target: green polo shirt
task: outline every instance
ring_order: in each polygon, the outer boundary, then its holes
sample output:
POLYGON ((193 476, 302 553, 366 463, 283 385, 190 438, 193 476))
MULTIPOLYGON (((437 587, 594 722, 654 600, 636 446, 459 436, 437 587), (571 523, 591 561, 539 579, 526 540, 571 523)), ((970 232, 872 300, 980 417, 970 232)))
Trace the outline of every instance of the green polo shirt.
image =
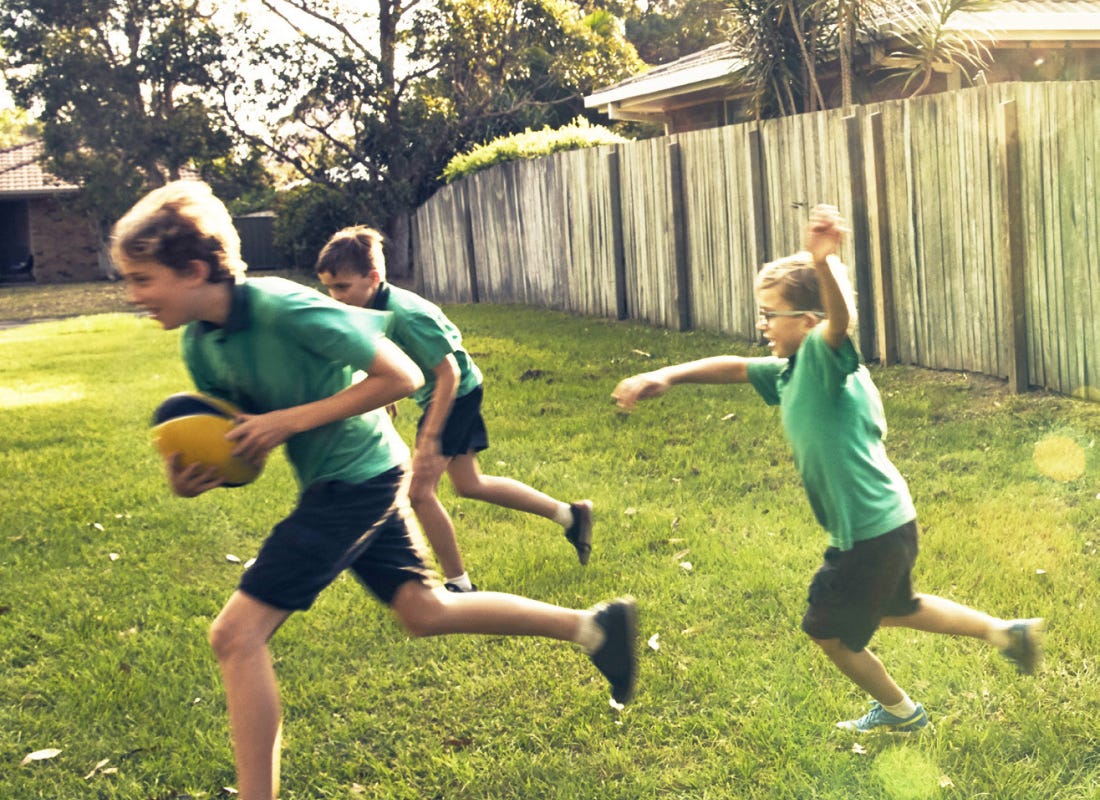
POLYGON ((439 307, 417 294, 382 282, 371 305, 372 309, 391 312, 390 325, 386 335, 414 361, 424 374, 425 384, 411 396, 423 410, 429 406, 435 389, 436 377, 433 371, 448 354, 453 354, 461 372, 456 397, 462 397, 482 384, 482 374, 463 347, 460 331, 444 314, 439 307))
POLYGON ((836 352, 825 342, 820 326, 806 336, 796 354, 788 359, 770 358, 750 359, 748 366, 749 381, 769 405, 780 405, 783 427, 816 518, 827 532, 832 546, 848 551, 855 542, 878 537, 916 518, 916 512, 904 478, 888 458, 885 449, 886 422, 879 393, 849 338, 836 352))
MULTIPOLYGON (((312 402, 334 395, 351 384, 355 370, 369 371, 376 353, 376 343, 388 320, 376 312, 349 307, 292 281, 266 276, 238 282, 232 289, 231 310, 224 328, 205 322, 188 323, 182 335, 183 357, 198 390, 231 401, 250 414, 260 414, 312 402)), ((410 454, 383 408, 295 435, 286 441, 286 452, 302 490, 320 480, 365 481, 407 460, 410 454)))

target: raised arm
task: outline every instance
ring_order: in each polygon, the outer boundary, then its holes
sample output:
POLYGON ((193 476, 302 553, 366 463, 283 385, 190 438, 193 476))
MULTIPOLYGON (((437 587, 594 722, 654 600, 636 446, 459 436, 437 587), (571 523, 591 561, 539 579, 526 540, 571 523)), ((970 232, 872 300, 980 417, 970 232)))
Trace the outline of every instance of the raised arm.
POLYGON ((827 314, 824 337, 829 346, 835 350, 841 346, 848 334, 848 328, 854 313, 845 294, 841 289, 833 269, 845 269, 836 255, 847 229, 836 207, 821 204, 812 210, 804 235, 804 248, 812 256, 817 276, 824 310, 827 314))
POLYGON ((717 356, 665 367, 649 372, 638 374, 620 381, 611 395, 620 408, 627 411, 632 410, 638 400, 661 395, 674 384, 685 383, 717 384, 744 383, 748 381, 747 359, 739 356, 717 356))

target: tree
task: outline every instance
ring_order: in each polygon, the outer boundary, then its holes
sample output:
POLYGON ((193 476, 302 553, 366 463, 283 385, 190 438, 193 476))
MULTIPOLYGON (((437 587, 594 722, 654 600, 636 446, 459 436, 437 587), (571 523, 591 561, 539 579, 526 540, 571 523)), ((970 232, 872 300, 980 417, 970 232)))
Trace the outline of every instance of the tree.
POLYGON ((82 202, 105 224, 118 217, 143 191, 180 176, 183 167, 226 157, 232 141, 219 126, 205 98, 211 68, 222 59, 220 35, 208 19, 197 11, 196 0, 0 0, 0 40, 7 55, 9 88, 19 105, 37 110, 51 172, 84 186, 82 202))
POLYGON ((970 34, 952 30, 948 22, 955 13, 988 8, 990 0, 729 0, 728 6, 733 21, 730 41, 735 55, 742 65, 732 78, 751 90, 751 112, 756 119, 822 109, 836 102, 822 91, 820 76, 826 70, 839 71, 840 105, 848 108, 856 99, 857 87, 879 80, 884 72, 900 73, 906 90, 917 84, 910 97, 926 89, 934 71, 958 69, 967 72, 983 67, 989 52, 970 34), (875 52, 886 42, 900 42, 899 48, 883 59, 875 52))
POLYGON ((0 110, 0 149, 6 148, 21 144, 40 137, 41 133, 40 125, 24 110, 6 108, 0 110))
MULTIPOLYGON (((328 184, 362 215, 357 221, 377 226, 390 236, 396 275, 403 272, 409 213, 439 185, 446 160, 469 144, 536 125, 565 122, 583 112, 583 94, 626 73, 615 65, 622 59, 634 70, 642 66, 613 21, 598 13, 587 15, 562 0, 447 0, 420 8, 415 0, 381 0, 369 11, 325 0, 261 0, 294 35, 282 42, 243 28, 237 48, 250 54, 255 69, 226 71, 221 82, 224 107, 237 134, 309 180, 328 184), (277 119, 269 130, 258 130, 236 110, 244 97, 264 98, 264 111, 277 119)), ((328 208, 331 198, 324 196, 320 205, 328 208)), ((316 197, 302 198, 312 208, 316 197)))

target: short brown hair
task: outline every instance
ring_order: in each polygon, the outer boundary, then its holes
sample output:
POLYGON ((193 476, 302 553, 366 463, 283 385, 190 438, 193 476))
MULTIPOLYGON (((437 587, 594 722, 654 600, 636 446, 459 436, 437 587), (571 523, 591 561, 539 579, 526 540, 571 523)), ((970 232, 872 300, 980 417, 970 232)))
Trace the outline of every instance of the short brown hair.
POLYGON ((315 273, 320 274, 327 273, 335 275, 342 271, 349 271, 365 276, 374 271, 384 280, 386 276, 386 268, 384 250, 384 237, 378 230, 365 226, 353 226, 341 230, 332 236, 322 249, 315 264, 315 273))
MULTIPOLYGON (((765 264, 756 277, 755 291, 776 288, 782 298, 795 310, 818 311, 824 309, 816 269, 809 253, 801 252, 765 264)), ((854 322, 855 308, 853 292, 846 265, 834 256, 828 256, 827 262, 849 307, 854 322)))
POLYGON ((192 180, 180 180, 151 191, 134 205, 114 226, 111 238, 111 257, 116 262, 157 262, 176 271, 185 271, 193 260, 203 261, 210 266, 209 282, 216 283, 231 281, 243 276, 247 267, 240 256, 240 239, 227 208, 204 182, 192 180))

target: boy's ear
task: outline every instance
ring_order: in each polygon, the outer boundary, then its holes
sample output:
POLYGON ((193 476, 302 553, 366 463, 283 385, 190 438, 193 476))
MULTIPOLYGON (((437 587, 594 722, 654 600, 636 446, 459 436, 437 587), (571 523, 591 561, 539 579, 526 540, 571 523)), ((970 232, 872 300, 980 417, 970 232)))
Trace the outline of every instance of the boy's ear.
POLYGON ((208 262, 200 259, 191 259, 188 263, 187 277, 194 279, 199 283, 205 283, 209 281, 210 273, 210 266, 208 262))

